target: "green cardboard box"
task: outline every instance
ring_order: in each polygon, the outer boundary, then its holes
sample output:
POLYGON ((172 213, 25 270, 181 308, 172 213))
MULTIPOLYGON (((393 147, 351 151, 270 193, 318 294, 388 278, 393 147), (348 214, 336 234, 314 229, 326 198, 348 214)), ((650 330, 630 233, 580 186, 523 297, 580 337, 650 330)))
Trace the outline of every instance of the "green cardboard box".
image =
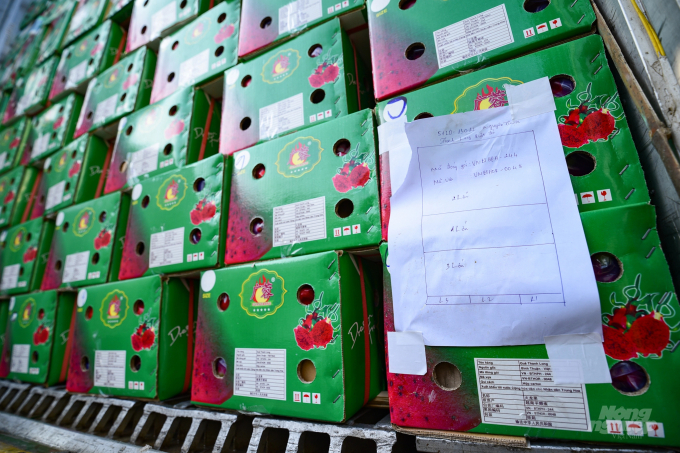
POLYGON ((51 216, 58 211, 74 204, 79 204, 99 197, 103 190, 108 161, 107 160, 109 148, 103 140, 96 136, 85 135, 75 140, 52 156, 47 158, 43 165, 43 173, 34 198, 34 205, 31 212, 31 218, 36 218, 44 215, 51 216))
POLYGON ((39 48, 37 62, 41 63, 54 55, 58 55, 59 51, 63 48, 64 40, 74 11, 78 3, 73 0, 68 0, 61 3, 55 3, 43 14, 46 30, 39 48))
POLYGON ((59 293, 55 291, 48 291, 15 296, 9 300, 9 317, 0 363, 0 377, 49 386, 65 382, 68 370, 70 346, 69 341, 69 332, 75 305, 75 293, 59 293))
POLYGON ((126 48, 126 52, 130 52, 140 47, 153 42, 157 39, 168 34, 187 22, 196 18, 210 8, 215 0, 155 0, 151 1, 143 0, 135 0, 128 30, 128 36, 126 48))
POLYGON ((0 128, 0 174, 18 165, 24 153, 31 127, 31 121, 24 117, 10 125, 0 128))
POLYGON ((120 24, 125 22, 130 19, 134 3, 134 0, 109 0, 109 4, 107 14, 106 12, 105 20, 111 20, 116 23, 120 24))
POLYGON ((2 200, 2 206, 0 209, 0 228, 3 228, 21 223, 23 219, 28 218, 26 212, 30 209, 35 197, 31 196, 38 178, 38 170, 32 167, 19 166, 0 176, 0 200, 2 200))
POLYGON ((535 0, 504 2, 493 0, 453 3, 442 0, 419 2, 408 0, 368 0, 368 16, 375 91, 377 99, 381 100, 445 78, 459 75, 464 72, 503 61, 590 31, 595 19, 594 12, 588 0, 557 1, 535 0))
POLYGON ((333 422, 344 422, 382 390, 384 385, 380 331, 379 270, 369 261, 347 253, 331 251, 312 255, 231 267, 202 273, 193 375, 192 402, 200 405, 333 422))
POLYGON ((52 57, 39 65, 34 67, 26 77, 18 80, 10 98, 3 120, 3 124, 7 124, 19 117, 26 114, 31 115, 35 114, 44 109, 48 101, 48 96, 58 61, 57 57, 52 57))
MULTIPOLYGON (((556 115, 573 187, 580 212, 644 203, 650 200, 643 172, 618 93, 615 81, 608 65, 602 40, 597 34, 551 48, 406 94, 378 104, 378 116, 380 122, 407 121, 435 115, 443 115, 508 105, 504 85, 515 85, 549 76, 555 97, 556 115)), ((382 153, 381 158, 381 200, 383 208, 383 238, 387 240, 387 226, 389 218, 389 198, 391 194, 389 168, 389 153, 382 153)))
MULTIPOLYGON (((89 82, 83 106, 77 125, 74 137, 78 137, 86 133, 111 125, 122 117, 147 105, 149 101, 156 60, 155 54, 146 48, 141 48, 127 56, 89 82)), ((106 138, 111 138, 115 131, 115 127, 110 127, 96 132, 106 138)))
POLYGON ((20 29, 24 30, 23 29, 36 19, 39 15, 43 13, 50 4, 52 0, 32 0, 29 4, 27 9, 25 15, 20 23, 20 29))
POLYGON ((138 182, 155 175, 172 171, 218 153, 219 139, 220 108, 218 103, 202 91, 187 87, 150 106, 144 108, 122 119, 118 126, 118 132, 105 187, 105 193, 129 188, 138 182))
POLYGON ((373 116, 372 111, 367 109, 287 136, 272 140, 234 154, 234 168, 232 177, 225 263, 231 264, 332 250, 366 247, 377 247, 381 240, 380 223, 380 207, 373 116))
POLYGON ((34 164, 44 159, 72 141, 77 121, 83 102, 82 96, 74 93, 53 104, 32 119, 32 127, 29 133, 27 145, 24 152, 22 163, 34 164))
POLYGON ((72 17, 65 41, 67 45, 101 23, 102 22, 107 8, 108 0, 80 0, 72 17))
POLYGON ((225 73, 220 152, 227 154, 249 147, 257 143, 300 130, 320 122, 329 121, 371 106, 368 97, 358 83, 364 71, 361 60, 357 59, 352 46, 346 34, 341 28, 340 21, 336 18, 297 37, 286 44, 269 51, 248 62, 239 64, 225 73))
POLYGON ((129 209, 129 196, 119 192, 63 209, 57 215, 55 225, 55 234, 53 238, 41 287, 42 291, 60 288, 73 288, 104 283, 117 280, 123 246, 123 237, 129 209))
POLYGON ((7 229, 0 233, 0 257, 2 272, 0 284, 0 295, 14 295, 34 291, 40 289, 40 282, 45 269, 46 258, 49 251, 54 229, 54 222, 40 218, 25 222, 7 229))
POLYGON ((363 8, 365 4, 365 0, 333 0, 295 1, 283 2, 279 0, 243 0, 242 27, 239 42, 239 57, 249 56, 293 36, 332 18, 363 8))
POLYGON ((31 25, 20 32, 16 39, 16 52, 10 61, 11 61, 12 70, 9 74, 9 79, 4 83, 14 83, 20 78, 26 76, 35 66, 46 30, 43 19, 38 17, 31 25))
POLYGON ((191 366, 193 353, 196 292, 193 281, 153 276, 132 280, 88 287, 79 291, 73 333, 73 342, 67 386, 69 392, 163 400, 187 391, 191 383, 191 366))
MULTIPOLYGON (((392 423, 406 427, 532 437, 555 438, 594 442, 610 442, 677 447, 680 443, 675 407, 668 405, 669 389, 673 388, 680 361, 676 348, 680 337, 677 331, 680 309, 656 229, 655 207, 646 204, 633 205, 580 213, 600 295, 604 336, 604 346, 613 384, 588 384, 557 386, 541 383, 539 393, 504 375, 503 367, 517 367, 518 358, 527 366, 526 373, 552 383, 552 377, 545 373, 550 365, 545 345, 466 348, 426 347, 427 373, 423 376, 387 373, 392 423), (484 360, 484 365, 497 367, 489 373, 476 374, 475 359, 484 360), (437 374, 451 367, 457 368, 457 378, 447 382, 437 374), (517 385, 517 392, 502 392, 498 380, 509 379, 504 385, 517 385), (518 395, 524 402, 521 410, 516 409, 518 395), (480 375, 485 388, 479 390, 480 375)), ((385 331, 394 331, 394 323, 389 273, 385 271, 385 331)), ((382 254, 387 255, 387 245, 383 243, 382 254)))
POLYGON ((9 306, 9 300, 2 300, 0 303, 0 350, 4 350, 6 338, 6 330, 8 318, 9 306))
POLYGON ((237 64, 237 51, 239 28, 240 5, 238 1, 227 1, 218 4, 207 12, 161 41, 153 89, 150 103, 154 103, 187 86, 198 85, 220 76, 225 70, 237 64))
POLYGON ((148 275, 187 272, 219 266, 224 253, 225 235, 221 232, 226 229, 231 169, 231 160, 219 154, 191 165, 149 178, 135 185, 132 192, 132 202, 129 213, 119 276, 122 280, 148 275))
POLYGON ((117 25, 110 21, 106 21, 83 36, 63 50, 50 92, 50 100, 57 99, 73 91, 84 93, 87 87, 87 82, 101 72, 118 62, 122 50, 124 31, 117 25))

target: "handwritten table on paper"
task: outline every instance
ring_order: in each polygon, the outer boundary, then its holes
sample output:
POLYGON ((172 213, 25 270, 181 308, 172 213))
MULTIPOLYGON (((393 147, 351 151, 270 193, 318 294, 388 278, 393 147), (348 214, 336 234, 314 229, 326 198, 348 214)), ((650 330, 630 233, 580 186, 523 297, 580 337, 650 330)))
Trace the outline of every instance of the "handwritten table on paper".
POLYGON ((420 120, 404 126, 411 152, 390 156, 390 164, 408 167, 402 185, 392 187, 389 256, 393 290, 396 331, 423 331, 425 344, 433 346, 492 346, 518 344, 544 344, 544 336, 601 331, 599 296, 554 114, 550 112, 514 121, 510 109, 505 107, 420 120))

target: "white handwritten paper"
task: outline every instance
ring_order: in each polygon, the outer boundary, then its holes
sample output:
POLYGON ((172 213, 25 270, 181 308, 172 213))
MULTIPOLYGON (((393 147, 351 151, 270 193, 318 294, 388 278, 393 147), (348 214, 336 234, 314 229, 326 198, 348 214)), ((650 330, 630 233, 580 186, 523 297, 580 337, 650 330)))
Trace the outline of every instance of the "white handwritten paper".
POLYGON ((396 331, 422 331, 427 346, 483 346, 544 344, 544 336, 583 333, 601 332, 599 297, 554 115, 550 112, 515 121, 508 107, 418 120, 404 125, 412 153, 390 154, 390 167, 408 166, 404 182, 392 195, 389 237, 396 331))

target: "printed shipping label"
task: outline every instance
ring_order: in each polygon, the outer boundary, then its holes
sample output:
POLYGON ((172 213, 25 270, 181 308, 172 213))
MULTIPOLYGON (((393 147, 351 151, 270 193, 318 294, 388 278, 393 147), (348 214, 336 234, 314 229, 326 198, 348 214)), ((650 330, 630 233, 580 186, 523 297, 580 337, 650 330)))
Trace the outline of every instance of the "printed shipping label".
POLYGON ((50 133, 43 134, 34 142, 30 157, 32 159, 40 155, 46 151, 49 145, 50 137, 50 133))
POLYGON ((475 358, 476 373, 479 390, 480 405, 482 409, 482 423, 515 426, 522 426, 577 431, 591 431, 591 422, 588 407, 585 385, 554 385, 552 368, 549 360, 519 359, 491 359, 475 358))
POLYGON ((184 227, 152 234, 150 243, 149 266, 151 268, 182 263, 183 259, 184 227))
POLYGON ((15 373, 27 373, 28 371, 30 348, 30 344, 15 344, 12 348, 11 364, 10 368, 10 372, 15 373))
POLYGON ((234 395, 279 400, 286 400, 286 349, 269 349, 235 348, 234 395))
POLYGON ((297 0, 279 8, 279 35, 294 30, 322 16, 322 4, 321 0, 297 0))
POLYGON ((4 266, 2 273, 2 279, 0 283, 0 289, 5 290, 16 288, 20 270, 20 264, 14 264, 16 265, 4 266))
POLYGON ((5 167, 8 153, 6 152, 2 152, 4 153, 0 153, 0 169, 5 167))
POLYGON ((176 12, 176 2, 173 1, 151 16, 151 33, 152 39, 158 36, 167 28, 175 23, 177 19, 176 12))
POLYGON ((103 122, 108 118, 114 115, 116 106, 117 104, 118 94, 114 94, 114 95, 101 102, 96 106, 94 115, 93 124, 97 124, 103 122))
POLYGON ((262 108, 260 108, 259 115, 259 134, 261 139, 269 139, 276 135, 297 127, 304 126, 303 98, 302 93, 296 95, 262 108))
POLYGON ((95 362, 94 373, 95 375, 94 386, 100 387, 125 388, 125 370, 127 365, 126 358, 126 350, 114 351, 109 351, 95 350, 95 362))
POLYGON ((144 175, 158 168, 158 159, 160 144, 156 143, 141 150, 128 154, 128 164, 129 162, 127 177, 129 181, 134 178, 144 175))
POLYGON ((192 58, 186 60, 180 64, 179 73, 179 86, 182 87, 193 85, 197 78, 208 72, 209 68, 209 50, 207 49, 192 58))
POLYGON ((58 205, 63 202, 63 197, 66 181, 62 181, 54 185, 49 188, 46 199, 45 209, 50 209, 58 205))
POLYGON ((275 207, 273 211, 273 244, 275 247, 294 243, 298 243, 322 239, 326 239, 326 224, 325 197, 319 197, 317 198, 298 202, 286 205, 275 207))
POLYGON ((62 280, 63 283, 86 280, 87 274, 87 268, 89 260, 90 251, 86 251, 67 255, 65 262, 62 280))
POLYGON ((505 5, 502 4, 498 6, 438 30, 434 32, 434 38, 439 67, 440 69, 467 59, 509 44, 513 43, 514 41, 505 5))
POLYGON ((79 82, 85 78, 87 71, 89 60, 85 60, 69 70, 66 84, 65 88, 68 89, 75 87, 79 84, 79 82))

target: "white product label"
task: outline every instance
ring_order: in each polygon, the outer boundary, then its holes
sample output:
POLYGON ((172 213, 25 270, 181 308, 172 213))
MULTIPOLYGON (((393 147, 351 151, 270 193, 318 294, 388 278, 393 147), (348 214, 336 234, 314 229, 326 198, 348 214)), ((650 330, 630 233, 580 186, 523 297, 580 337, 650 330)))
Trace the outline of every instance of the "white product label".
POLYGON ((77 86, 79 82, 85 78, 89 61, 90 60, 85 60, 69 70, 66 84, 65 88, 67 89, 72 88, 77 86))
POLYGON ((30 350, 30 345, 26 344, 14 344, 12 348, 12 354, 11 359, 10 372, 15 373, 27 373, 28 371, 29 360, 30 350))
POLYGON ((157 143, 141 150, 128 154, 128 167, 127 176, 128 180, 139 177, 157 169, 158 167, 158 157, 160 145, 157 143))
POLYGON ((37 367, 31 367, 29 370, 29 374, 34 375, 38 375, 40 371, 41 370, 37 367))
POLYGON ((31 160, 37 156, 39 156, 47 150, 49 144, 50 138, 50 133, 45 133, 40 136, 34 143, 31 152, 31 160))
POLYGON ((79 5, 71 20, 70 26, 70 30, 74 31, 75 30, 82 26, 83 22, 85 21, 88 16, 88 10, 83 1, 83 4, 79 5))
POLYGON ((16 115, 17 117, 23 114, 26 108, 30 105, 31 99, 31 95, 28 93, 24 93, 17 103, 16 111, 16 115))
POLYGON ((64 283, 86 280, 90 251, 76 253, 67 255, 66 257, 63 274, 62 281, 64 283))
POLYGON ((273 244, 275 247, 294 243, 298 243, 322 239, 326 239, 325 197, 321 197, 312 199, 273 208, 273 244))
POLYGON ((322 16, 322 4, 321 0, 297 0, 279 8, 279 35, 296 29, 322 16))
POLYGON ((236 348, 235 353, 234 376, 234 395, 286 401, 286 349, 270 349, 236 348))
POLYGON ((96 106, 94 115, 93 124, 97 124, 103 122, 114 114, 117 103, 118 98, 118 94, 114 94, 114 95, 101 102, 96 106))
POLYGON ((151 16, 151 33, 152 39, 158 36, 167 28, 172 25, 177 21, 176 10, 177 9, 175 0, 151 16))
POLYGON ((169 265, 183 263, 184 227, 157 233, 151 235, 149 259, 149 267, 151 268, 169 265))
POLYGON ((16 265, 4 266, 2 273, 2 278, 0 284, 0 289, 4 290, 16 288, 20 270, 20 264, 14 264, 16 265))
POLYGON ((5 167, 8 153, 6 152, 2 152, 4 153, 0 153, 0 169, 5 167))
POLYGON ((207 49, 195 56, 186 60, 180 64, 179 73, 179 86, 182 87, 193 85, 197 78, 208 72, 209 68, 209 50, 207 49))
POLYGON ((301 93, 288 98, 260 109, 259 114, 259 135, 261 139, 269 139, 288 130, 304 125, 303 98, 301 93))
POLYGON ((505 5, 503 4, 433 32, 439 68, 445 67, 503 46, 513 43, 514 41, 505 5))
POLYGON ((94 385, 100 387, 125 388, 126 353, 126 350, 114 351, 109 351, 95 350, 95 363, 94 372, 95 376, 94 385))
POLYGON ((522 426, 577 431, 591 431, 591 426, 585 385, 555 385, 553 379, 553 371, 549 360, 525 359, 493 359, 475 358, 476 371, 479 390, 480 405, 482 409, 482 423, 515 426, 522 426))
POLYGON ((46 201, 45 209, 50 209, 55 206, 63 202, 63 197, 66 181, 62 181, 50 187, 48 190, 46 201))

